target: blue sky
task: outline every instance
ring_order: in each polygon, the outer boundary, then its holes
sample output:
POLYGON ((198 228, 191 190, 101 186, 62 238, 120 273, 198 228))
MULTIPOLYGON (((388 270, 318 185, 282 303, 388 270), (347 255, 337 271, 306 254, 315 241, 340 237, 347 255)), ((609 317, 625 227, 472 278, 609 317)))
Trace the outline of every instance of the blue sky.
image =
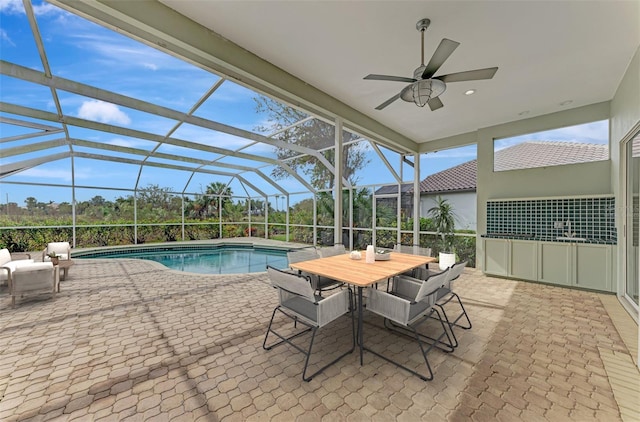
MULTIPOLYGON (((34 11, 51 70, 54 75, 153 103, 175 110, 186 112, 219 80, 218 76, 48 4, 34 1, 34 11)), ((87 186, 132 188, 139 177, 139 187, 151 183, 181 191, 187 185, 190 192, 198 192, 210 182, 218 180, 209 175, 193 175, 189 172, 147 168, 139 174, 139 166, 81 158, 75 158, 75 185, 87 186)), ((57 90, 62 110, 65 115, 165 136, 176 125, 175 121, 63 91, 57 90)), ((267 116, 256 112, 253 98, 256 94, 244 87, 227 81, 196 110, 195 115, 249 131, 266 124, 267 116)), ((0 55, 3 60, 40 71, 43 67, 22 4, 22 0, 0 0, 0 55)), ((56 113, 55 103, 48 88, 0 75, 0 94, 4 102, 56 113)), ((176 138, 233 149, 249 146, 245 152, 275 157, 272 148, 263 144, 250 145, 248 140, 184 124, 170 135, 176 138)), ((538 139, 606 143, 606 121, 576 128, 561 129, 550 133, 528 135, 496 143, 496 147, 504 147, 523 140, 538 139)), ((38 166, 9 177, 5 181, 68 185, 71 180, 70 158, 38 166)), ((70 202, 69 189, 0 184, 0 202, 8 200, 23 205, 26 197, 33 196, 41 201, 70 202)), ((475 158, 477 148, 473 145, 422 156, 422 177, 475 158)), ((149 150, 155 146, 155 142, 69 126, 69 137, 85 140, 149 150)), ((372 149, 362 144, 371 162, 358 176, 361 184, 392 183, 394 179, 372 149)), ((169 154, 193 156, 204 159, 255 167, 255 162, 234 158, 222 158, 214 153, 194 152, 180 147, 164 144, 157 151, 169 154)), ((99 189, 78 189, 76 200, 86 200, 96 195, 111 199, 130 192, 99 189)), ((48 150, 2 160, 7 163, 68 151, 65 145, 48 150)), ((60 138, 62 133, 2 144, 3 149, 60 138)), ((32 132, 26 128, 0 123, 0 134, 2 138, 32 132)), ((301 184, 293 180, 278 181, 286 190, 297 192, 304 190, 301 184)), ((393 167, 400 173, 399 155, 383 149, 393 167)), ((268 193, 276 193, 263 179, 251 180, 268 193)), ((404 164, 404 180, 411 180, 413 170, 404 164)), ((237 181, 232 183, 234 193, 245 194, 237 181)), ((30 120, 25 118, 2 113, 4 117, 30 120)), ((77 152, 96 152, 78 146, 77 152)), ((272 166, 261 169, 268 177, 272 166)), ((140 158, 130 154, 117 154, 126 158, 140 158)), ((48 125, 57 126, 52 122, 37 121, 48 125)), ((225 183, 228 178, 220 177, 225 183)))

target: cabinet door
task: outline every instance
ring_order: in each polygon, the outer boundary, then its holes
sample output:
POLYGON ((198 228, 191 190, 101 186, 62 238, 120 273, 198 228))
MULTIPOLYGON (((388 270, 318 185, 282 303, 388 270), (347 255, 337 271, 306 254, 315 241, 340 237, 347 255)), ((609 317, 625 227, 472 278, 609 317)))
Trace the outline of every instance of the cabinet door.
POLYGON ((575 286, 580 287, 605 291, 612 291, 612 277, 611 279, 612 270, 611 247, 606 245, 580 244, 576 244, 575 261, 575 268, 576 270, 574 280, 575 286))
POLYGON ((538 254, 538 281, 569 286, 572 284, 572 273, 571 269, 572 265, 572 245, 568 243, 540 242, 538 254))
POLYGON ((508 250, 508 242, 504 239, 484 239, 484 272, 489 274, 506 276, 507 274, 508 256, 507 258, 508 250))
POLYGON ((531 280, 535 281, 538 279, 537 275, 538 259, 537 261, 538 242, 513 240, 510 243, 510 257, 509 276, 525 280, 531 280))

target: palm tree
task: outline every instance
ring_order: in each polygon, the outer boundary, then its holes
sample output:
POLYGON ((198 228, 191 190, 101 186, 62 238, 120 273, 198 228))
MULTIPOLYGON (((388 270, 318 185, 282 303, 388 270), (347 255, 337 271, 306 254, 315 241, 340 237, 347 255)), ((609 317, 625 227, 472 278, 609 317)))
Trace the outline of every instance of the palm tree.
POLYGON ((452 206, 447 199, 443 199, 440 195, 435 199, 436 205, 428 210, 428 214, 432 219, 442 243, 442 248, 441 252, 451 252, 453 244, 455 221, 456 217, 452 206))
POLYGON ((212 182, 206 187, 204 195, 199 198, 202 204, 203 211, 208 216, 217 216, 220 209, 224 209, 226 203, 231 201, 232 190, 229 186, 221 182, 212 182))

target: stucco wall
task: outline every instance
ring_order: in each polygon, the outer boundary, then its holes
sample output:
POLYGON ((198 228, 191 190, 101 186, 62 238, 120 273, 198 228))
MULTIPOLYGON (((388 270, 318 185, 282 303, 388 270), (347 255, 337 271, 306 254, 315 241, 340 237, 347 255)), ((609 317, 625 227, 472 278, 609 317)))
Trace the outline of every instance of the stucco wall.
MULTIPOLYGON (((477 213, 477 202, 475 192, 461 192, 457 193, 451 193, 439 195, 443 198, 447 199, 452 206, 457 218, 455 224, 455 229, 465 229, 476 230, 477 223, 476 219, 477 213)), ((421 215, 426 217, 429 209, 435 206, 435 200, 438 195, 421 195, 420 208, 421 215)))
MULTIPOLYGON (((478 234, 486 232, 486 202, 491 199, 528 198, 539 197, 556 197, 582 195, 612 194, 611 175, 611 161, 606 161, 498 172, 493 172, 493 162, 494 156, 493 139, 502 138, 602 120, 608 119, 610 114, 609 101, 524 120, 482 129, 477 132, 478 170, 477 176, 478 180, 477 184, 478 234)), ((477 242, 478 248, 477 259, 479 265, 483 259, 483 249, 480 237, 477 242)))

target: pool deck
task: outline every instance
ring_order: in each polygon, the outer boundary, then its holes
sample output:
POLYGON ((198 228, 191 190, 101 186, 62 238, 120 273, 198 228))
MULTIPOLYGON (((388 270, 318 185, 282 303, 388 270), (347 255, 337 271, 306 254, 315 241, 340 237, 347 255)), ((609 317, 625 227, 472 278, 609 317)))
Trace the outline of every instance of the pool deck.
MULTIPOLYGON (((267 352, 260 347, 277 298, 264 273, 233 275, 200 275, 171 271, 151 261, 91 259, 77 261, 58 295, 23 299, 14 309, 4 287, 0 291, 0 420, 157 421, 238 421, 251 420, 348 421, 483 420, 498 421, 572 420, 583 421, 639 421, 640 375, 637 368, 637 326, 617 302, 615 296, 489 277, 474 269, 467 269, 456 285, 474 325, 472 330, 457 330, 460 346, 450 355, 434 349, 429 355, 436 378, 427 383, 367 353, 362 367, 355 352, 308 383, 301 381, 302 355, 285 346, 267 352)), ((419 362, 418 346, 381 329, 381 319, 365 313, 365 340, 381 350, 405 356, 411 362, 419 362)), ((350 329, 345 318, 320 333, 312 362, 348 344, 350 329)))

